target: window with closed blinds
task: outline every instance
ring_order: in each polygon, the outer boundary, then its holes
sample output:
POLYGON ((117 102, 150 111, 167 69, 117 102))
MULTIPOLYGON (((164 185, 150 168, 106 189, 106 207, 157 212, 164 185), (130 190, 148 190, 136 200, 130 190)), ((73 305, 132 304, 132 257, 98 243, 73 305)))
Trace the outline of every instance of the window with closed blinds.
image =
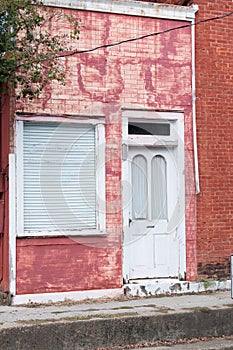
POLYGON ((96 228, 96 174, 95 127, 88 125, 69 123, 29 122, 24 122, 23 139, 23 150, 24 194, 23 198, 24 212, 24 231, 29 232, 38 231, 71 231, 96 228))

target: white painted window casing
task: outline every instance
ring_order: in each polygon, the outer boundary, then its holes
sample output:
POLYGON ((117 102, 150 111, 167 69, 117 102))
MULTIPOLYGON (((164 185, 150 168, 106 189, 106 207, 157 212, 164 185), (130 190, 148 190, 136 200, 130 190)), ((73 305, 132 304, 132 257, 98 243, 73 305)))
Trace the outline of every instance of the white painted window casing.
POLYGON ((17 236, 78 235, 88 235, 103 234, 105 229, 105 198, 104 133, 104 124, 93 125, 66 122, 60 123, 49 122, 17 121, 17 172, 18 178, 17 201, 17 236))
POLYGON ((160 133, 156 134, 157 133, 152 134, 146 133, 142 134, 132 133, 128 134, 127 144, 130 146, 143 146, 145 145, 155 147, 159 147, 163 146, 170 147, 176 147, 178 144, 178 140, 175 128, 175 119, 165 120, 156 119, 152 120, 147 116, 139 121, 136 117, 131 119, 129 125, 137 125, 137 127, 141 127, 141 129, 146 131, 150 129, 150 125, 152 126, 153 124, 158 126, 158 130, 163 126, 167 125, 169 128, 169 134, 165 133, 164 134, 160 133))

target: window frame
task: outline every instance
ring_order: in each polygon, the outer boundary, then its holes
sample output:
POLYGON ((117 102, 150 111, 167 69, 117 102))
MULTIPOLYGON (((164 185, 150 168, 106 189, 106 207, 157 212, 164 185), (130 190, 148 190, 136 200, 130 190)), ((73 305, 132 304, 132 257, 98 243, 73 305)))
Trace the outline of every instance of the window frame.
POLYGON ((60 117, 16 116, 16 196, 16 237, 39 237, 72 236, 87 236, 106 235, 106 207, 105 184, 105 124, 103 118, 75 117, 60 117), (24 178, 23 155, 23 128, 25 121, 36 122, 48 122, 67 123, 87 124, 95 126, 96 163, 96 229, 85 229, 53 231, 24 231, 24 178))
POLYGON ((136 146, 136 145, 140 146, 144 146, 144 145, 148 146, 157 147, 163 146, 170 147, 174 147, 178 146, 178 140, 176 135, 175 134, 174 130, 175 130, 174 126, 175 120, 162 120, 156 119, 152 120, 148 118, 143 119, 139 121, 138 119, 134 118, 130 118, 128 124, 130 123, 145 124, 149 123, 152 124, 161 124, 159 123, 168 124, 170 127, 170 135, 167 136, 165 135, 133 134, 128 134, 128 145, 136 146))
POLYGON ((132 202, 131 215, 133 220, 148 220, 148 215, 149 203, 150 197, 149 199, 148 182, 148 162, 147 158, 143 155, 141 154, 137 154, 139 155, 135 155, 132 159, 131 168, 131 176, 132 196, 132 202), (137 193, 136 196, 134 191, 135 189, 135 175, 139 175, 140 178, 141 174, 143 175, 143 178, 142 176, 143 182, 145 177, 145 181, 143 185, 145 186, 145 194, 144 192, 145 197, 143 209, 137 216, 135 213, 135 207, 137 207, 137 201, 138 203, 137 197, 137 193), (145 167, 143 170, 135 161, 136 157, 137 159, 139 158, 143 159, 145 167), (138 169, 139 170, 138 174, 136 174, 138 169), (137 170, 136 172, 135 172, 136 168, 137 170))
MULTIPOLYGON (((160 155, 154 155, 151 159, 151 165, 150 163, 151 171, 151 175, 150 173, 151 179, 151 185, 150 204, 150 212, 151 220, 163 220, 168 222, 169 219, 168 214, 168 188, 167 159, 164 155, 158 154, 160 155), (163 185, 165 186, 162 186, 162 180, 159 184, 159 188, 163 187, 164 191, 162 192, 163 194, 163 198, 164 202, 162 201, 166 205, 162 205, 162 209, 161 206, 159 212, 163 211, 161 212, 166 215, 159 215, 154 217, 153 208, 156 208, 156 206, 151 204, 155 202, 156 202, 156 197, 155 192, 152 185, 154 182, 155 175, 154 172, 155 168, 153 164, 155 160, 159 158, 163 160, 164 169, 164 173, 162 177, 163 181, 164 181, 163 185)), ((161 180, 160 178, 159 181, 161 180)))

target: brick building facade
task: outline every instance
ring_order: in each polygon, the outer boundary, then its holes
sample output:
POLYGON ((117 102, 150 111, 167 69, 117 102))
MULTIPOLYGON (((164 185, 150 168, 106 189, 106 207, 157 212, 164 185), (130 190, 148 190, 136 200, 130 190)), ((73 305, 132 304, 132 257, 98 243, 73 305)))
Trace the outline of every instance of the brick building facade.
MULTIPOLYGON (((230 11, 230 1, 225 8, 212 2, 197 1, 199 13, 195 5, 187 6, 190 2, 159 4, 155 2, 109 1, 97 3, 93 1, 70 7, 67 0, 56 2, 62 10, 81 19, 81 30, 78 50, 82 51, 154 33, 161 33, 138 40, 62 58, 66 68, 66 85, 61 87, 54 82, 48 85, 38 100, 31 101, 23 100, 17 103, 15 116, 1 139, 11 147, 10 163, 9 199, 10 223, 8 239, 8 214, 4 216, 6 221, 4 237, 1 241, 5 256, 3 260, 2 289, 11 291, 17 301, 26 301, 33 295, 49 295, 62 293, 65 298, 74 293, 83 293, 87 296, 103 295, 120 291, 124 281, 141 278, 171 278, 194 281, 203 277, 228 278, 232 239, 231 224, 231 164, 230 113, 231 109, 230 40, 231 17, 194 26, 193 22, 230 11), (195 73, 196 75, 197 96, 195 104, 195 73), (10 261, 8 255, 8 242, 10 242, 10 261), (195 126, 197 120, 197 141, 195 126)), ((62 33, 69 24, 65 21, 60 29, 54 24, 53 30, 62 33)), ((46 3, 55 8, 53 0, 46 3)))

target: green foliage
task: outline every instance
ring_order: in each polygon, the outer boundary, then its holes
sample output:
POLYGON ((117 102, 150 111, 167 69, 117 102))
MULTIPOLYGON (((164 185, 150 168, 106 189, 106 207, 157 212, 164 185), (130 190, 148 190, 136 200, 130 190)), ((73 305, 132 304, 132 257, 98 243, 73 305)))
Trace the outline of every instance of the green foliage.
POLYGON ((17 89, 17 97, 28 97, 31 99, 38 96, 49 81, 56 80, 64 84, 65 74, 59 55, 71 49, 67 44, 71 40, 77 40, 79 34, 78 25, 78 21, 70 16, 65 15, 60 11, 55 11, 50 8, 44 6, 41 0, 1 0, 0 5, 0 86, 11 84, 17 89), (73 25, 71 31, 67 29, 65 33, 61 34, 51 34, 51 26, 55 25, 58 29, 60 21, 73 25))
POLYGON ((202 278, 201 281, 204 285, 205 290, 206 290, 214 284, 214 281, 204 278, 202 278))

